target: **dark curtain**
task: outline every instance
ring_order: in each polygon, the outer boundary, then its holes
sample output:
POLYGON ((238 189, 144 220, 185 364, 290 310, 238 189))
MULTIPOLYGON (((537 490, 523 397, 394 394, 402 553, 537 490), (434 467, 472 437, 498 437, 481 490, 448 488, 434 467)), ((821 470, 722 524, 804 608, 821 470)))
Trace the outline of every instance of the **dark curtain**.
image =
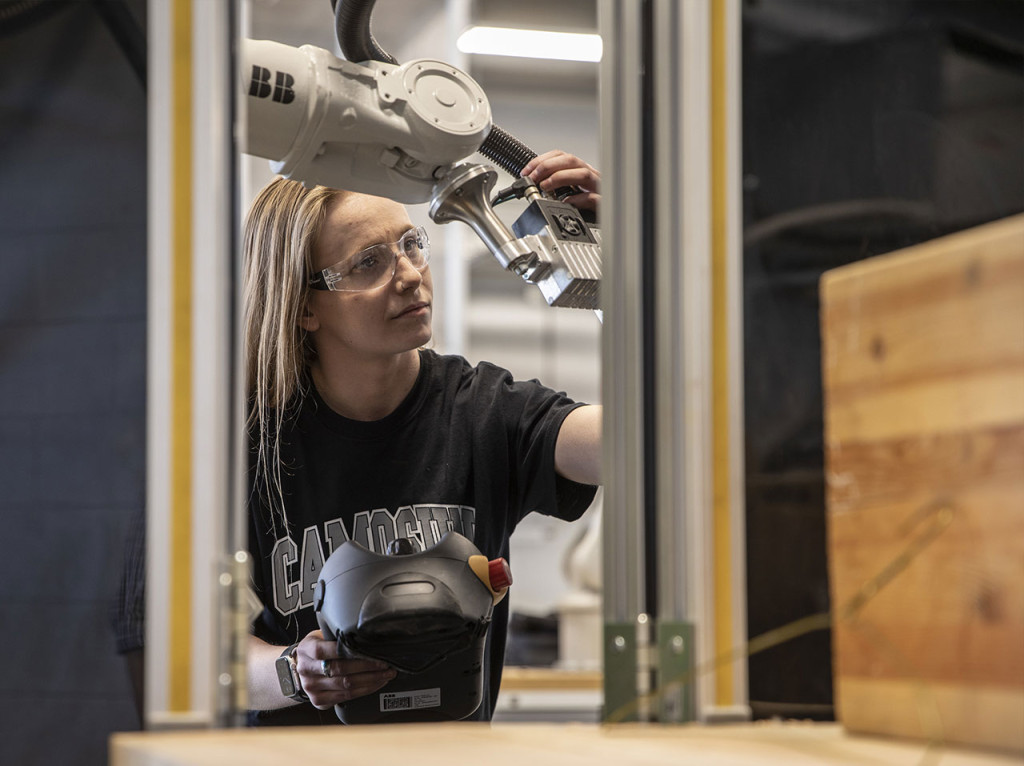
POLYGON ((118 655, 113 616, 125 539, 131 519, 143 511, 145 457, 146 183, 145 2, 51 2, 0 2, 0 514, 4 552, 0 559, 0 654, 5 660, 0 679, 0 762, 10 764, 106 764, 109 733, 139 728, 124 658, 118 655))

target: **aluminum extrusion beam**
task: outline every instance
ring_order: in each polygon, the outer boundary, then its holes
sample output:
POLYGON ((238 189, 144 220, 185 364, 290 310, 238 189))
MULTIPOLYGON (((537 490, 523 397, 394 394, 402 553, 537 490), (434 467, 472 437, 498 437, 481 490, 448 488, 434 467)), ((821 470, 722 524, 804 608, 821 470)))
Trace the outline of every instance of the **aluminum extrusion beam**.
POLYGON ((645 611, 643 388, 642 317, 643 187, 639 171, 643 162, 641 4, 601 0, 598 17, 604 45, 600 74, 602 86, 601 99, 602 236, 604 261, 601 302, 604 312, 602 340, 602 372, 604 415, 603 611, 606 628, 604 663, 606 720, 636 720, 637 680, 637 617, 645 611))

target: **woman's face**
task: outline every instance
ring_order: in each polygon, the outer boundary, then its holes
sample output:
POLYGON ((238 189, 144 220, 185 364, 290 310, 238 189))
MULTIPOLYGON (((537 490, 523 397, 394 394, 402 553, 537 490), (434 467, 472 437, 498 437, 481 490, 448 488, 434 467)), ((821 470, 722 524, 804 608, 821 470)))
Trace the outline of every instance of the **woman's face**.
MULTIPOLYGON (((332 353, 352 354, 364 358, 388 357, 418 348, 431 340, 432 280, 428 265, 421 273, 404 257, 399 257, 393 278, 382 286, 359 292, 310 290, 309 315, 303 320, 319 354, 332 353)), ((383 198, 358 194, 350 194, 330 202, 323 226, 313 248, 313 272, 333 265, 373 245, 395 242, 413 227, 404 206, 383 198)))

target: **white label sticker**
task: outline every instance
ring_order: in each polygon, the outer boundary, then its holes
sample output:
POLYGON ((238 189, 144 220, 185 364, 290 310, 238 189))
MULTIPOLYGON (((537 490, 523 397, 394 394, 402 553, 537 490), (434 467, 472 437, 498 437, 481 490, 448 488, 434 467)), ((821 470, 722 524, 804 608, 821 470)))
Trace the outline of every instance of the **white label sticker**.
POLYGON ((398 692, 381 693, 379 697, 381 712, 397 712, 437 707, 441 706, 441 697, 440 688, 427 689, 398 692))

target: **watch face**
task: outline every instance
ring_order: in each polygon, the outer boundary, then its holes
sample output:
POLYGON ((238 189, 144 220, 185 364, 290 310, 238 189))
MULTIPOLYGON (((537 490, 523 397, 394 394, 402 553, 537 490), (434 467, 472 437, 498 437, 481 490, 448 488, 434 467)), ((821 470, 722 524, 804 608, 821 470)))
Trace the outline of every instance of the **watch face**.
POLYGON ((296 690, 289 675, 288 679, 283 679, 281 685, 284 695, 290 697, 294 695, 296 690))
POLYGON ((277 659, 276 666, 280 687, 283 694, 287 697, 292 697, 296 692, 294 681, 292 676, 289 658, 285 656, 277 659))

